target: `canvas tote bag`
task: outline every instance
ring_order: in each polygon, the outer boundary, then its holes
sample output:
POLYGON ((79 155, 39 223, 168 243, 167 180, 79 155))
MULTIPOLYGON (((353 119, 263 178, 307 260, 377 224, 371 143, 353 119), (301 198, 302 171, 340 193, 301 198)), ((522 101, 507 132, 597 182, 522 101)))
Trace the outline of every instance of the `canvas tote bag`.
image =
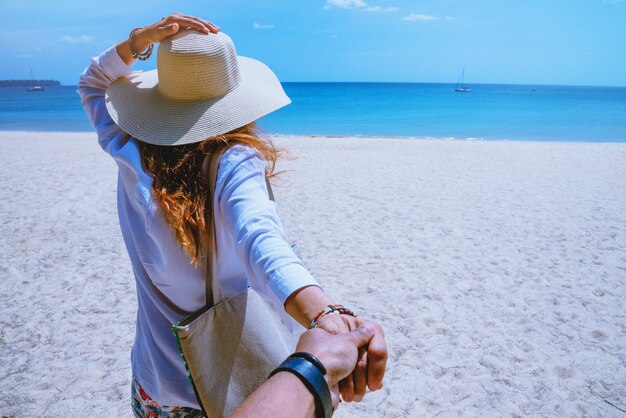
MULTIPOLYGON (((209 418, 230 416, 240 403, 267 379, 271 371, 279 365, 293 350, 293 338, 261 296, 251 288, 231 298, 224 298, 216 274, 217 246, 214 217, 210 216, 212 221, 209 227, 209 236, 213 251, 207 254, 206 283, 206 306, 172 326, 177 339, 183 360, 200 406, 209 418)), ((220 157, 225 150, 224 146, 219 152, 214 152, 209 160, 208 175, 210 191, 207 202, 213 215, 213 199, 220 157)), ((268 182, 268 191, 273 201, 271 190, 268 182)))

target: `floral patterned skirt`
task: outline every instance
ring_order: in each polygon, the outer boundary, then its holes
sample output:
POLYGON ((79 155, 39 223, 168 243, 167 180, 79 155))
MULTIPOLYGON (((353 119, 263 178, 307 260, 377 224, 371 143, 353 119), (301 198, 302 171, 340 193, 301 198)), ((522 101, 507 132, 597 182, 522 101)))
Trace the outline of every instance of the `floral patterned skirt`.
POLYGON ((203 418, 204 416, 201 411, 193 408, 187 407, 170 406, 160 405, 150 397, 133 377, 131 393, 132 391, 132 406, 135 417, 142 418, 203 418))

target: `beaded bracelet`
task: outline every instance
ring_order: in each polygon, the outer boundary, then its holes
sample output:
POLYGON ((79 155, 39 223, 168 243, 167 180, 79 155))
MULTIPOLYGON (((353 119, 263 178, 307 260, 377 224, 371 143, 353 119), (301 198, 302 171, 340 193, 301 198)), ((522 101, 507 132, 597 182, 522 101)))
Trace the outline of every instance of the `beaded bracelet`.
POLYGON ((354 312, 347 308, 342 305, 332 305, 332 304, 325 307, 319 311, 309 325, 309 329, 316 328, 319 322, 322 318, 328 314, 341 314, 348 315, 354 317, 358 317, 354 312))
POLYGON ((138 59, 142 61, 146 61, 151 55, 153 51, 154 44, 150 44, 143 52, 136 52, 134 48, 133 43, 134 37, 137 32, 144 28, 135 28, 130 32, 129 37, 129 45, 133 60, 134 59, 138 59))

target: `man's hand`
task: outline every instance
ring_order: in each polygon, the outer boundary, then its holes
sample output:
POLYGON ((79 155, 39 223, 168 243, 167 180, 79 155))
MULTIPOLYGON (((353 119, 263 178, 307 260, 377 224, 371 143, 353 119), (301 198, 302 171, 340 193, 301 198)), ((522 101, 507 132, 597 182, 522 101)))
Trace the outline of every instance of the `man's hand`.
POLYGON ((387 359, 387 349, 382 327, 378 324, 361 318, 356 318, 348 315, 326 314, 318 323, 318 327, 332 334, 338 334, 352 331, 361 326, 365 326, 369 329, 373 330, 374 334, 367 347, 362 347, 359 351, 358 363, 352 374, 346 377, 339 383, 339 387, 342 399, 347 402, 356 401, 361 401, 366 392, 368 386, 371 392, 382 388, 387 359))
POLYGON ((369 324, 357 327, 354 331, 333 335, 321 329, 313 329, 306 332, 301 336, 295 351, 310 353, 317 357, 327 369, 327 373, 325 377, 331 391, 334 407, 336 408, 339 402, 339 390, 338 386, 339 382, 353 373, 360 355, 360 350, 370 343, 375 334, 375 329, 369 324))
MULTIPOLYGON (((339 401, 338 382, 351 374, 357 363, 359 350, 370 344, 375 334, 375 330, 369 323, 350 332, 334 335, 320 329, 312 329, 302 334, 298 343, 296 350, 302 352, 307 352, 317 357, 327 370, 325 377, 330 389, 334 408, 338 406, 339 401)), ((299 378, 288 372, 281 372, 275 374, 243 402, 231 417, 244 418, 252 417, 259 418, 302 418, 314 416, 316 406, 313 396, 299 378)))

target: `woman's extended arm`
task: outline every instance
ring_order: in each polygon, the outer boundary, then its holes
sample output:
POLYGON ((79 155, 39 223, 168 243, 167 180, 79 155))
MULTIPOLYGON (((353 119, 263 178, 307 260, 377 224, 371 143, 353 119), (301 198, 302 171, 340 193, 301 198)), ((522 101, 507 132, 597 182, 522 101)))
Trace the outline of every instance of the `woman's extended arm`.
MULTIPOLYGON (((274 204, 269 198, 265 186, 265 162, 259 153, 249 147, 239 146, 232 147, 224 156, 220 164, 216 193, 219 198, 218 207, 236 244, 238 256, 245 268, 253 287, 264 292, 268 289, 290 315, 306 328, 319 310, 334 302, 323 291, 291 249, 286 239, 274 204)), ((379 325, 370 322, 375 334, 352 377, 345 379, 340 385, 342 397, 346 401, 361 400, 368 386, 372 390, 381 389, 386 365, 387 351, 383 331, 379 325)), ((318 327, 335 334, 352 331, 356 328, 358 319, 350 315, 327 315, 319 321, 318 327)))

